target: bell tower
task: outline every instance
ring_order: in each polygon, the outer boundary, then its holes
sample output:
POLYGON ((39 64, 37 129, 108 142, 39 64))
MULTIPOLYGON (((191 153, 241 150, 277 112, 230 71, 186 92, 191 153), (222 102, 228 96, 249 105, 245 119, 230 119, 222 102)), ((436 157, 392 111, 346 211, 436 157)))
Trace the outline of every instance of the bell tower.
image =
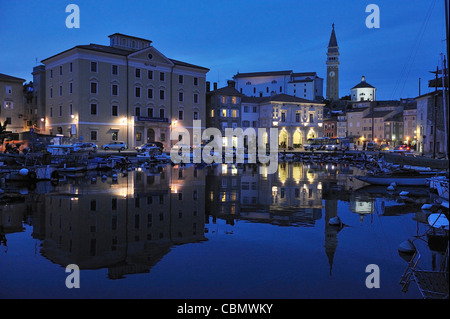
POLYGON ((336 36, 334 28, 334 22, 332 25, 332 30, 330 39, 328 47, 327 58, 326 65, 327 63, 327 75, 326 100, 339 100, 339 63, 340 65, 339 58, 339 48, 337 43, 336 36))

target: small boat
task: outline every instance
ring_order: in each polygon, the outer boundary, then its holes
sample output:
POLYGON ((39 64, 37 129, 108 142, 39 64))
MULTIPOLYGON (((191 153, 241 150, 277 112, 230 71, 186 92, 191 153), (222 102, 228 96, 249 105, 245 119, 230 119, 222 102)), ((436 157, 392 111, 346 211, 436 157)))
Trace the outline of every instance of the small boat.
POLYGON ((440 213, 433 213, 428 216, 428 222, 430 225, 431 226, 435 228, 449 230, 449 221, 445 215, 446 214, 440 213))
POLYGON ((416 175, 410 176, 382 175, 375 176, 373 175, 368 175, 364 176, 354 176, 359 180, 374 185, 381 185, 390 186, 394 181, 397 186, 428 186, 428 182, 427 177, 429 176, 420 176, 416 175))

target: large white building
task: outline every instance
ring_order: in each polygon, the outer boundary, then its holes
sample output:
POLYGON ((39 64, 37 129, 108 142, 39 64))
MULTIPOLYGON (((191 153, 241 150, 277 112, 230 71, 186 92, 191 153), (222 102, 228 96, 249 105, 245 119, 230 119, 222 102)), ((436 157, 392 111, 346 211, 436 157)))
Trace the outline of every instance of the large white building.
POLYGON ((250 97, 267 97, 279 94, 286 94, 305 99, 315 101, 323 101, 323 79, 318 76, 316 72, 309 72, 295 73, 291 70, 285 71, 258 72, 246 73, 238 73, 232 77, 236 83, 236 89, 241 93, 250 97))
POLYGON ((205 77, 209 69, 199 66, 168 58, 152 45, 152 41, 117 33, 110 35, 110 46, 95 44, 79 45, 41 61, 45 66, 45 116, 43 120, 46 133, 59 134, 69 137, 102 145, 114 141, 125 141, 129 148, 151 141, 162 142, 167 149, 177 142, 171 139, 171 133, 178 128, 185 128, 192 133, 193 120, 202 120, 205 124, 206 114, 205 96, 206 92, 205 77))

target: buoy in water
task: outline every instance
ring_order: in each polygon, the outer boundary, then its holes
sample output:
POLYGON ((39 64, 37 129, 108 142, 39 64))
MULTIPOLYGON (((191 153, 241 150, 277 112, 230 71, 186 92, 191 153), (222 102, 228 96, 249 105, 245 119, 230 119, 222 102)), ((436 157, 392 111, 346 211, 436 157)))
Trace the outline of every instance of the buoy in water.
POLYGON ((406 191, 402 191, 402 193, 401 191, 399 195, 402 196, 408 196, 409 194, 410 193, 406 191))
POLYGON ((431 210, 433 206, 432 204, 425 204, 423 205, 422 205, 421 209, 424 210, 431 210))
POLYGON ((336 226, 341 226, 342 224, 342 222, 340 218, 338 217, 332 217, 334 218, 330 218, 329 223, 329 225, 336 226))
POLYGON ((387 190, 390 191, 395 191, 395 187, 391 185, 387 187, 387 190))
POLYGON ((23 168, 19 170, 19 174, 22 176, 27 176, 29 172, 28 169, 24 168, 23 168))
POLYGON ((398 250, 399 252, 404 253, 411 254, 415 252, 416 250, 415 246, 413 244, 410 240, 406 240, 399 245, 398 250))
POLYGON ((393 182, 389 185, 395 188, 397 186, 396 182, 393 182))

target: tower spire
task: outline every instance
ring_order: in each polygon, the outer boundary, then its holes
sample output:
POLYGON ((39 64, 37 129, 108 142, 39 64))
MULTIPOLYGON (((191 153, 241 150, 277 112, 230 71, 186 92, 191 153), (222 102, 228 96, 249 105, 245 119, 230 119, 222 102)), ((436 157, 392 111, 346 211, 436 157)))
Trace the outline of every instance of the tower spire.
POLYGON ((338 100, 339 98, 339 53, 339 48, 337 42, 335 30, 335 25, 336 24, 332 23, 332 29, 330 38, 328 46, 327 57, 326 66, 327 64, 327 83, 326 96, 328 100, 338 100))

